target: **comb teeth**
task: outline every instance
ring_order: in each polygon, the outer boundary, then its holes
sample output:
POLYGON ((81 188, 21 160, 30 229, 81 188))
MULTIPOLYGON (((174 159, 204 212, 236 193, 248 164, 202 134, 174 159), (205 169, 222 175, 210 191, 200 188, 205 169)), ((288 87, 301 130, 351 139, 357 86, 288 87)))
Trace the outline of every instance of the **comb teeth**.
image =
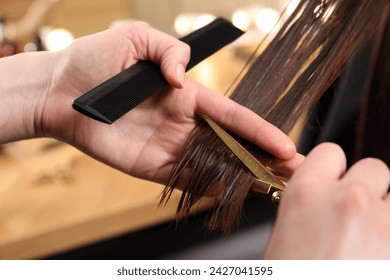
POLYGON ((129 73, 129 82, 122 84, 120 82, 114 83, 112 88, 99 98, 92 102, 91 101, 90 107, 96 111, 100 112, 112 122, 114 122, 125 114, 151 96, 156 92, 156 88, 163 88, 169 84, 160 73, 160 69, 159 66, 146 62, 142 62, 142 64, 150 64, 150 67, 141 72, 133 73, 129 73), (151 83, 155 85, 152 87, 146 86, 151 83))
MULTIPOLYGON (((147 99, 167 86, 168 84, 160 70, 160 66, 147 61, 140 61, 78 98, 74 100, 72 105, 74 109, 94 119, 110 124, 115 121, 147 99)), ((241 30, 237 28, 228 21, 221 17, 204 27, 180 39, 191 46, 191 58, 187 66, 186 71, 187 71, 200 62, 243 34, 241 30)))

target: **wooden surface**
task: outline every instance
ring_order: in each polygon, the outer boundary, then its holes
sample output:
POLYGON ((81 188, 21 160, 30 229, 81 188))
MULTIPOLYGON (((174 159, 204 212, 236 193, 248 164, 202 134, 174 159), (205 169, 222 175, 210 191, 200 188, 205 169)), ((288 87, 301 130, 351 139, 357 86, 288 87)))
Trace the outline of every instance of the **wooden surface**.
POLYGON ((41 139, 20 142, 9 145, 0 157, 0 259, 20 259, 40 257, 123 233, 137 230, 172 219, 175 213, 176 200, 171 200, 165 208, 158 208, 158 196, 161 190, 162 186, 130 177, 103 165, 65 144, 58 144, 54 140, 41 139))

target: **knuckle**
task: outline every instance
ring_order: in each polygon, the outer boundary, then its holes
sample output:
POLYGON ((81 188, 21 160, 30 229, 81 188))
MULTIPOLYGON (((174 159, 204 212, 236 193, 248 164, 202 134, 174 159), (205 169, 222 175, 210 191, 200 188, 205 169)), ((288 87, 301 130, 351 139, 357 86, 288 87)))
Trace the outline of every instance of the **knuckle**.
POLYGON ((345 186, 340 187, 344 189, 339 206, 340 208, 340 212, 343 216, 350 217, 359 215, 369 207, 370 203, 371 194, 369 190, 365 184, 361 182, 352 182, 345 186))
POLYGON ((317 146, 321 148, 322 149, 326 149, 331 152, 338 153, 343 153, 343 151, 341 147, 337 144, 329 142, 324 142, 326 143, 322 143, 317 146))
POLYGON ((361 161, 367 163, 365 164, 370 165, 374 167, 379 170, 385 174, 389 174, 390 171, 389 170, 388 166, 381 160, 377 158, 366 158, 361 160, 361 161))
POLYGON ((152 28, 152 27, 144 22, 135 21, 137 22, 130 23, 129 26, 131 28, 136 28, 144 31, 151 30, 152 28))
POLYGON ((317 200, 314 198, 317 196, 318 186, 324 184, 320 180, 318 176, 314 174, 304 174, 298 177, 300 178, 295 178, 289 183, 288 188, 291 197, 294 202, 301 205, 305 205, 317 200))
POLYGON ((332 155, 333 158, 337 159, 337 161, 345 161, 345 155, 343 150, 338 144, 327 142, 320 144, 314 149, 319 150, 321 150, 326 153, 332 155))
POLYGON ((177 42, 179 42, 179 46, 182 51, 184 54, 189 56, 191 52, 191 49, 189 45, 183 42, 179 41, 177 42))
MULTIPOLYGON (((236 109, 235 104, 231 103, 229 106, 229 109, 225 111, 223 118, 224 122, 230 124, 230 123, 234 123, 237 119, 238 112, 237 111, 237 107, 236 109)), ((221 98, 225 98, 225 96, 224 96, 221 98)))

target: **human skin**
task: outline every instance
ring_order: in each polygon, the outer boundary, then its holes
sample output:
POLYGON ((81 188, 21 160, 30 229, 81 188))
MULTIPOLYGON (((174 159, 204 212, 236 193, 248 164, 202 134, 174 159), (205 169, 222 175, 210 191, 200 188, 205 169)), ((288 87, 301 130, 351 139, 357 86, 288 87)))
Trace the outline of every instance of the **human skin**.
POLYGON ((267 259, 390 259, 390 200, 387 193, 390 182, 390 173, 387 165, 378 159, 370 158, 363 159, 353 165, 350 169, 346 171, 346 158, 340 147, 334 144, 326 143, 318 146, 309 154, 291 178, 280 206, 274 229, 264 256, 267 259))
POLYGON ((166 34, 143 24, 136 23, 122 26, 78 39, 65 50, 58 52, 25 53, 6 58, 0 59, 0 96, 2 100, 0 104, 0 143, 38 137, 51 137, 72 145, 104 163, 133 176, 161 183, 166 182, 177 155, 201 115, 207 115, 222 126, 256 144, 277 157, 272 167, 285 173, 291 173, 303 158, 297 153, 291 140, 278 129, 249 110, 218 93, 207 88, 184 75, 184 70, 190 56, 189 46, 166 34), (140 60, 149 60, 161 65, 161 70, 171 87, 146 101, 111 125, 104 124, 91 119, 73 110, 71 104, 73 100, 133 64, 140 60))

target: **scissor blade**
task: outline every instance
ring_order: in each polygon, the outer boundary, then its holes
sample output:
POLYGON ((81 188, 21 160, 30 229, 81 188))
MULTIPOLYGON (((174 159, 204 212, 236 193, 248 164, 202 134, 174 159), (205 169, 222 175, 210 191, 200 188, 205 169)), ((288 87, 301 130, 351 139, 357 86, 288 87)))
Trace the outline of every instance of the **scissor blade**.
POLYGON ((273 185, 280 186, 284 186, 284 184, 280 181, 265 167, 246 149, 228 133, 222 128, 217 124, 206 116, 203 116, 203 118, 213 130, 227 146, 241 161, 254 175, 256 178, 269 183, 273 185))

